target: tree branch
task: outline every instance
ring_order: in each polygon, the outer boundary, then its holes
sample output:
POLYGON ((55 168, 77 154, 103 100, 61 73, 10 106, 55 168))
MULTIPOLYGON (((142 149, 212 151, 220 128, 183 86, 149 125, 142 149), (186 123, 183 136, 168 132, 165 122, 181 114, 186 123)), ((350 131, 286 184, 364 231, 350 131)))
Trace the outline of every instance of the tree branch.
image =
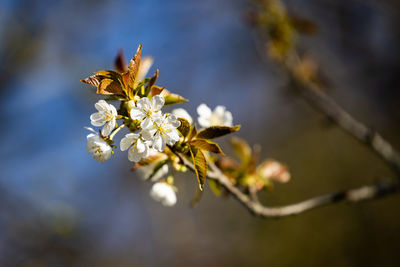
MULTIPOLYGON (((398 181, 386 182, 380 182, 373 185, 369 185, 349 190, 314 197, 304 201, 289 205, 276 207, 269 207, 263 205, 257 201, 252 200, 249 196, 244 193, 237 187, 233 185, 225 174, 217 167, 213 163, 209 163, 210 169, 207 174, 208 179, 216 180, 246 208, 254 215, 265 218, 277 218, 300 214, 311 209, 341 202, 357 202, 379 198, 396 192, 400 190, 400 184, 398 181)), ((193 172, 195 171, 192 162, 184 157, 180 156, 183 164, 193 172)))
POLYGON ((291 80, 297 85, 297 89, 308 102, 323 113, 329 118, 342 128, 342 129, 355 138, 368 146, 386 162, 396 173, 400 177, 400 157, 399 152, 396 151, 391 144, 387 141, 378 133, 357 120, 336 103, 334 100, 324 93, 323 89, 308 81, 306 81, 301 77, 293 66, 294 64, 284 64, 286 70, 291 80))

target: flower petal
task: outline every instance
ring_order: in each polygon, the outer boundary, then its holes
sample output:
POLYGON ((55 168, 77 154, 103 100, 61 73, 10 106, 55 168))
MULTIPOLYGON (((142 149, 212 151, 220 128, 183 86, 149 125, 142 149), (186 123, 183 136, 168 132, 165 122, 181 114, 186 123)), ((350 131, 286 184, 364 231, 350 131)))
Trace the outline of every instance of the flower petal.
POLYGON ((160 134, 156 134, 154 138, 152 146, 153 146, 153 148, 160 152, 164 151, 166 145, 165 141, 161 136, 160 134))
POLYGON ((108 109, 108 105, 106 101, 104 100, 100 100, 96 103, 95 104, 95 108, 99 111, 103 111, 108 109))
POLYGON ((130 115, 133 120, 139 120, 143 119, 146 115, 143 110, 135 107, 130 110, 130 115))
POLYGON ((222 121, 223 121, 223 125, 227 126, 231 126, 233 125, 232 120, 233 122, 232 113, 228 111, 227 110, 224 114, 222 121))
POLYGON ((141 158, 142 158, 140 153, 138 153, 137 149, 135 147, 131 147, 129 150, 128 155, 128 159, 131 161, 135 162, 139 162, 141 158))
POLYGON ((199 105, 197 109, 197 112, 200 117, 210 117, 212 113, 211 109, 205 104, 204 103, 200 105, 199 105))
POLYGON ((186 110, 182 108, 172 109, 172 114, 176 116, 177 117, 183 118, 185 119, 191 124, 193 123, 193 119, 192 118, 186 110))
POLYGON ((171 130, 167 135, 169 140, 168 139, 168 144, 171 145, 173 145, 180 139, 178 131, 175 129, 171 130))
POLYGON ((90 119, 91 121, 95 121, 104 120, 104 115, 99 112, 91 114, 90 119))
POLYGON ((223 117, 225 112, 226 108, 227 107, 219 105, 217 106, 216 107, 213 112, 214 115, 216 115, 221 118, 223 117))
POLYGON ((209 127, 211 123, 210 124, 210 119, 205 117, 199 117, 198 120, 198 122, 200 126, 205 128, 209 127))
POLYGON ((92 125, 98 127, 102 126, 107 122, 105 121, 96 121, 92 120, 91 123, 92 125))
POLYGON ((154 111, 159 111, 164 105, 165 101, 164 97, 163 97, 159 95, 155 95, 157 96, 153 96, 151 100, 151 106, 154 111))
POLYGON ((151 118, 147 117, 141 122, 140 127, 141 125, 142 129, 147 129, 153 127, 153 120, 151 118))
POLYGON ((178 120, 177 119, 175 115, 171 115, 167 117, 167 121, 172 127, 176 128, 180 126, 181 124, 182 123, 178 120))
POLYGON ((101 132, 103 136, 107 136, 111 134, 112 131, 115 127, 115 120, 110 120, 112 121, 107 122, 104 126, 101 132))
POLYGON ((143 129, 141 133, 144 140, 151 141, 152 141, 157 130, 154 128, 151 128, 147 129, 143 129))
POLYGON ((143 153, 146 149, 146 144, 140 139, 138 139, 136 144, 136 148, 138 152, 139 153, 143 153))
POLYGON ((139 134, 130 133, 126 135, 125 136, 125 137, 121 139, 120 143, 120 147, 121 151, 124 151, 128 149, 132 144, 136 142, 136 141, 139 137, 139 134))
POLYGON ((150 100, 146 97, 144 97, 140 99, 137 102, 137 106, 138 108, 144 110, 142 109, 148 110, 146 109, 150 109, 150 100))

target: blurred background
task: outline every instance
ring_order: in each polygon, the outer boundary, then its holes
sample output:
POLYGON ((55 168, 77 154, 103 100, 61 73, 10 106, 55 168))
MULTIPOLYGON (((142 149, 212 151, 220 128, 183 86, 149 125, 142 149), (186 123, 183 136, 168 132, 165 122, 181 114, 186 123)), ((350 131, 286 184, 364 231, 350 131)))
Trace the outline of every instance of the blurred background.
MULTIPOLYGON (((107 163, 101 164, 92 159, 85 149, 87 131, 82 127, 90 125, 89 117, 98 98, 93 89, 78 81, 98 70, 111 69, 118 49, 124 49, 126 56, 132 57, 139 43, 143 44, 143 54, 153 56, 155 60, 151 73, 160 68, 159 84, 189 99, 183 106, 194 116, 198 105, 204 102, 213 108, 220 103, 233 113, 234 123, 243 125, 238 134, 253 144, 262 144, 262 158, 275 158, 288 164, 293 177, 290 183, 276 186, 274 192, 261 196, 266 205, 285 205, 321 194, 374 182, 377 178, 394 177, 390 170, 375 154, 333 125, 287 88, 287 80, 275 65, 258 52, 256 42, 257 36, 246 20, 246 14, 254 7, 250 0, 168 0, 131 1, 127 0, 1 0, 0 5, 0 188, 0 266, 399 266, 400 232, 399 195, 355 205, 339 204, 310 211, 299 216, 273 220, 255 218, 233 199, 216 198, 207 187, 203 198, 196 208, 189 208, 197 183, 193 174, 177 176, 176 182, 179 189, 177 206, 166 208, 149 197, 150 183, 141 181, 136 173, 130 171, 131 165, 125 153, 119 152, 107 163)), ((328 93, 357 118, 376 129, 396 147, 400 149, 400 60, 400 3, 395 0, 344 1, 326 0, 284 1, 289 10, 316 22, 319 28, 317 36, 301 37, 301 43, 319 64, 332 88, 328 93)), ((221 147, 230 152, 226 140, 221 147)))

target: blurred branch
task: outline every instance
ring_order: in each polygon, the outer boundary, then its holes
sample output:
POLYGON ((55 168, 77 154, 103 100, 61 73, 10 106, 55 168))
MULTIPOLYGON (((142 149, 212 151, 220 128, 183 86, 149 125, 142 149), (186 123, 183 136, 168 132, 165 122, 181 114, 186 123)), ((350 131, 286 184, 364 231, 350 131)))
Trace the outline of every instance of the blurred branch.
MULTIPOLYGON (((250 21, 262 30, 261 36, 268 36, 262 47, 262 52, 276 62, 288 76, 289 80, 305 99, 353 137, 370 147, 378 155, 396 172, 396 176, 400 179, 400 156, 390 143, 384 139, 381 135, 354 118, 323 91, 324 87, 316 70, 316 63, 307 58, 302 58, 298 56, 297 37, 299 27, 295 25, 300 19, 293 20, 293 16, 287 13, 286 8, 280 0, 255 0, 259 5, 260 12, 251 15, 250 21)), ((400 190, 400 182, 398 178, 391 181, 381 182, 371 185, 364 185, 358 188, 328 194, 315 197, 290 205, 274 207, 265 206, 259 202, 255 191, 250 188, 248 193, 243 191, 232 183, 228 177, 213 163, 209 163, 208 179, 216 180, 231 194, 254 215, 266 218, 275 218, 298 214, 319 207, 340 202, 357 202, 374 199, 395 193, 400 190)), ((193 165, 187 158, 179 156, 179 160, 191 170, 196 171, 193 165)), ((314 27, 312 23, 308 21, 305 25, 314 27)), ((316 31, 305 31, 312 33, 316 31)))
POLYGON ((361 122, 357 120, 340 106, 320 88, 315 84, 303 79, 296 69, 297 64, 295 65, 286 63, 285 61, 284 68, 292 82, 296 85, 295 87, 308 102, 323 113, 345 131, 355 138, 368 146, 384 160, 399 176, 400 172, 400 158, 399 154, 388 141, 384 139, 381 135, 361 122))
MULTIPOLYGON (((296 21, 292 20, 293 14, 289 13, 281 0, 253 0, 259 4, 258 11, 250 16, 250 22, 259 29, 258 35, 262 42, 262 45, 258 47, 259 52, 268 57, 278 64, 288 77, 294 88, 313 106, 319 110, 349 134, 355 138, 368 146, 377 154, 395 171, 397 176, 400 178, 400 155, 387 140, 386 140, 378 133, 353 117, 324 92, 325 88, 321 80, 320 73, 317 72, 318 64, 308 57, 299 57, 297 41, 299 33, 307 33, 304 31, 300 31, 296 21)), ((310 21, 306 21, 314 27, 318 27, 310 21)))
MULTIPOLYGON (((380 182, 373 185, 368 185, 353 189, 323 195, 311 198, 310 199, 289 205, 276 207, 270 207, 262 205, 257 199, 253 199, 243 192, 237 187, 231 183, 228 177, 217 167, 213 163, 209 163, 210 169, 207 174, 208 179, 216 180, 246 208, 254 215, 266 218, 277 218, 299 214, 312 209, 340 202, 349 202, 349 203, 375 199, 400 191, 400 183, 396 181, 386 182, 380 182)), ((183 164, 193 172, 195 171, 194 167, 191 161, 181 156, 179 157, 183 164)))

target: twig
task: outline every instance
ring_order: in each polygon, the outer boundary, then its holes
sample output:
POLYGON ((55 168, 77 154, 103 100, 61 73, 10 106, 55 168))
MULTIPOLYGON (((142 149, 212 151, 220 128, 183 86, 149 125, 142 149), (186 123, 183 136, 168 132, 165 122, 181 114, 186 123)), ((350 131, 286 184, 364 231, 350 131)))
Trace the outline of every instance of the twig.
MULTIPOLYGON (((400 190, 400 183, 396 181, 388 182, 382 182, 349 190, 319 196, 303 201, 291 205, 275 207, 267 207, 258 202, 253 200, 230 182, 228 178, 214 164, 210 163, 210 170, 207 175, 208 179, 212 179, 217 181, 224 187, 245 207, 252 213, 257 216, 267 218, 277 218, 300 214, 306 211, 319 207, 340 202, 357 202, 374 199, 385 196, 400 190)), ((184 157, 180 157, 182 160, 184 165, 194 172, 194 166, 190 161, 184 157)))

